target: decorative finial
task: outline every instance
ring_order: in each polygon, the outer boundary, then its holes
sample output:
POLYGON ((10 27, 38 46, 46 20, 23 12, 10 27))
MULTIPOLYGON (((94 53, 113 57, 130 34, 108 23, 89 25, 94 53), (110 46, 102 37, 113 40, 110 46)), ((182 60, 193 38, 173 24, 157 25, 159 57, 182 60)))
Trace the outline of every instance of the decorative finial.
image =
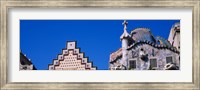
POLYGON ((124 31, 128 29, 127 28, 128 23, 125 19, 124 22, 121 24, 124 25, 124 31))
POLYGON ((127 31, 127 27, 128 23, 125 19, 124 22, 121 24, 124 25, 124 31, 122 35, 120 36, 120 40, 123 40, 121 39, 126 38, 130 36, 128 32, 127 31))

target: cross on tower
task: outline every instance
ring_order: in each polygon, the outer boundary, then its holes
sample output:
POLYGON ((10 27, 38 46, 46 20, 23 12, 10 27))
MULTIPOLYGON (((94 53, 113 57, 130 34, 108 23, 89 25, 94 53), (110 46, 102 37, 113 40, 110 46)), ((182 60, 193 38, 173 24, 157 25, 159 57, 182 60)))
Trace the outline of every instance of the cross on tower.
POLYGON ((121 24, 124 25, 124 32, 127 28, 128 23, 125 19, 124 22, 121 24))
POLYGON ((127 27, 128 23, 125 19, 124 22, 121 24, 124 25, 124 31, 122 35, 121 34, 120 39, 121 41, 124 37, 125 38, 129 37, 129 33, 127 31, 127 27))

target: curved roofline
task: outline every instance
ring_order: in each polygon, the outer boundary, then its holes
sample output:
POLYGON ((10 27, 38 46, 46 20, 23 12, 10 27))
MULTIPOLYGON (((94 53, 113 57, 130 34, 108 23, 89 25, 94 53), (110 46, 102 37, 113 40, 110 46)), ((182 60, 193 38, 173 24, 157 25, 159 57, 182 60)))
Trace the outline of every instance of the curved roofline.
MULTIPOLYGON (((150 36, 155 43, 156 43, 156 38, 152 33, 150 29, 151 28, 138 27, 140 28, 136 28, 132 30, 130 34, 131 36, 132 37, 133 37, 133 33, 140 30, 144 30, 149 31, 147 32, 151 35, 150 36)), ((137 42, 137 41, 136 40, 136 42, 137 42)))
POLYGON ((138 42, 137 42, 129 47, 128 48, 127 50, 129 50, 139 45, 143 44, 147 44, 155 48, 160 49, 167 49, 178 54, 179 54, 181 53, 177 50, 175 50, 177 49, 173 47, 169 47, 165 45, 156 44, 149 41, 140 41, 138 42))
POLYGON ((132 32, 130 33, 132 36, 133 31, 138 30, 144 29, 149 31, 150 33, 150 28, 141 27, 137 27, 139 28, 136 28, 130 31, 132 32))

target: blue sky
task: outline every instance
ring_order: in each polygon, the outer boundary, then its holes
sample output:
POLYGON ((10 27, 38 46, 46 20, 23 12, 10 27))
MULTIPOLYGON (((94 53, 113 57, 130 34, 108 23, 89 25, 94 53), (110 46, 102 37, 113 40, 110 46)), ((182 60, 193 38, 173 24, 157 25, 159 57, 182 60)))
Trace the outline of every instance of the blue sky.
MULTIPOLYGON (((85 57, 89 57, 89 61, 92 61, 94 66, 96 66, 101 70, 107 70, 109 66, 109 56, 111 52, 115 51, 121 47, 120 35, 123 33, 123 28, 122 24, 123 20, 20 20, 20 48, 25 55, 30 59, 37 69, 42 70, 48 69, 48 64, 52 64, 52 60, 57 58, 57 55, 62 53, 62 49, 66 48, 66 42, 69 41, 77 41, 77 47, 81 48, 81 52, 85 52, 85 57)), ((127 31, 130 33, 133 29, 141 27, 148 28, 150 29, 154 36, 161 36, 167 39, 171 28, 174 23, 179 22, 181 21, 179 20, 127 20, 128 22, 128 26, 127 31)))

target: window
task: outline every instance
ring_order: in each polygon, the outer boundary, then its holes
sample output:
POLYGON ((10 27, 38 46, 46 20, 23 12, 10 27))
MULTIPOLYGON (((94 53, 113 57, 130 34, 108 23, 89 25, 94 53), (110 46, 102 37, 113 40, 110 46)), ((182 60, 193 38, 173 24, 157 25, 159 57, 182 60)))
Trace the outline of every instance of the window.
POLYGON ((150 59, 150 68, 157 67, 157 60, 155 59, 150 59))
POLYGON ((155 53, 153 48, 152 51, 152 56, 155 56, 155 53))
POLYGON ((173 63, 172 58, 173 57, 166 57, 166 63, 173 63))
POLYGON ((135 69, 136 67, 136 60, 132 60, 130 61, 129 62, 129 68, 131 69, 135 69))

